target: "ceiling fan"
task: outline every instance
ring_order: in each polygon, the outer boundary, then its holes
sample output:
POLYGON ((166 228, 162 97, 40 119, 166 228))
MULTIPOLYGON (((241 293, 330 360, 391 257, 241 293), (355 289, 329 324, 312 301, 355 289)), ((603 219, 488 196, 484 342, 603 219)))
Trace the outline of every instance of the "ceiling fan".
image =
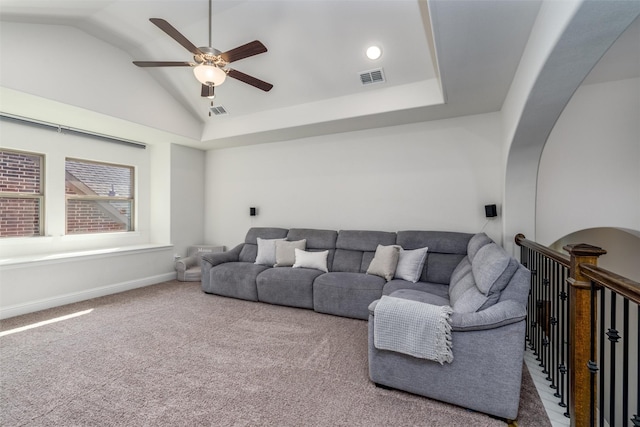
POLYGON ((194 67, 194 75, 201 84, 201 96, 212 99, 214 95, 214 87, 223 83, 227 76, 243 82, 267 92, 272 89, 273 85, 264 81, 231 68, 226 68, 229 63, 267 52, 267 48, 258 39, 225 52, 221 52, 213 48, 211 41, 212 0, 209 0, 209 45, 205 47, 197 47, 192 43, 170 24, 163 19, 150 17, 150 21, 190 52, 193 54, 194 62, 164 61, 132 61, 138 67, 179 67, 183 66, 194 67))

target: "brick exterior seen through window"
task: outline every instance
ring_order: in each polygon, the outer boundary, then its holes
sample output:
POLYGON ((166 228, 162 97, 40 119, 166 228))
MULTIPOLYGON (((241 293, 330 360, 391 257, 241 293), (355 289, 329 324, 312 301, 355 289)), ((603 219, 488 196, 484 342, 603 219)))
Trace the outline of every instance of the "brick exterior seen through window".
POLYGON ((0 237, 20 237, 37 236, 41 234, 41 210, 43 201, 42 186, 42 172, 43 156, 39 155, 1 150, 0 155, 0 237))

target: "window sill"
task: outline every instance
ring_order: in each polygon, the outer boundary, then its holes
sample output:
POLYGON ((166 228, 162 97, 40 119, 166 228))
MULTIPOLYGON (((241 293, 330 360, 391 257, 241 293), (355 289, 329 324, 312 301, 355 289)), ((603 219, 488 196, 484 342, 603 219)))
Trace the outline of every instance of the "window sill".
POLYGON ((137 253, 157 251, 169 249, 173 247, 172 245, 160 244, 143 244, 139 245, 134 245, 100 249, 63 252, 12 257, 6 257, 0 258, 0 267, 9 266, 16 266, 24 264, 43 263, 58 262, 68 260, 74 260, 80 258, 88 259, 95 258, 101 258, 109 256, 117 256, 126 253, 137 253))

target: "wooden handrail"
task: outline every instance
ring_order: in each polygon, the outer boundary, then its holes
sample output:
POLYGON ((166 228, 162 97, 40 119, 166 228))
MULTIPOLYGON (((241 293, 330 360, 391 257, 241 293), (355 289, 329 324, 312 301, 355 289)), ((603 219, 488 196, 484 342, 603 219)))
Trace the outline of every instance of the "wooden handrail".
POLYGON ((628 299, 634 303, 640 305, 640 283, 614 273, 602 268, 593 265, 585 264, 579 264, 583 275, 599 285, 608 289, 628 299))
POLYGON ((533 241, 527 239, 523 234, 520 233, 515 236, 515 243, 520 246, 526 247, 540 253, 545 256, 557 262, 567 268, 571 267, 570 266, 570 257, 564 254, 553 250, 545 246, 539 244, 533 241))
MULTIPOLYGON (((599 285, 611 290, 630 300, 636 304, 640 305, 640 283, 602 268, 589 264, 581 263, 580 268, 585 276, 599 285)), ((553 250, 528 239, 522 234, 515 235, 515 241, 517 245, 529 248, 555 261, 568 268, 570 267, 570 257, 562 253, 553 250)))

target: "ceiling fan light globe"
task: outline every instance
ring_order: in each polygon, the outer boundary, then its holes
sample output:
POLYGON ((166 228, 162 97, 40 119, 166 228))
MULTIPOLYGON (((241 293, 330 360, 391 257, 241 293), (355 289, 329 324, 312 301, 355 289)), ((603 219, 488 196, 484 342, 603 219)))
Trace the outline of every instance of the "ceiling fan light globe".
POLYGON ((196 78, 201 84, 217 86, 221 84, 225 81, 226 77, 226 73, 221 69, 214 65, 200 64, 194 68, 194 74, 196 78))

